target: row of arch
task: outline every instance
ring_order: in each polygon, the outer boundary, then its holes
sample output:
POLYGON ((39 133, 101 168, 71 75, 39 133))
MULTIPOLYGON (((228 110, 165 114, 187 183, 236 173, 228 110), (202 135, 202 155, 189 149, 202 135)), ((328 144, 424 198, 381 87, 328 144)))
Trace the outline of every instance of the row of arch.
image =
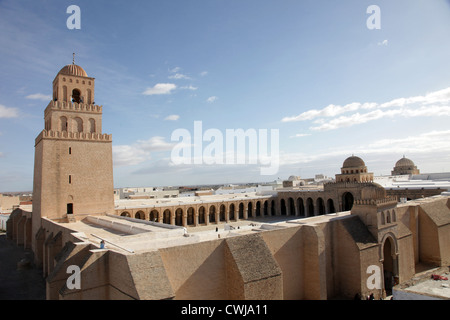
MULTIPOLYGON (((70 119, 64 116, 61 116, 59 120, 59 125, 60 131, 83 132, 84 132, 84 125, 83 121, 84 120, 79 117, 77 117, 70 119), (71 121, 70 125, 70 129, 69 126, 69 120, 71 121)), ((87 132, 91 133, 95 133, 96 131, 96 123, 95 119, 91 118, 87 121, 87 132)), ((47 129, 50 130, 51 128, 47 129)))
MULTIPOLYGON (((246 202, 230 203, 215 203, 193 206, 186 205, 181 207, 166 207, 141 209, 134 212, 134 210, 122 210, 117 213, 123 216, 186 227, 190 226, 207 225, 213 223, 236 221, 255 217, 272 216, 279 215, 308 217, 338 212, 340 204, 336 204, 334 199, 330 198, 326 200, 320 197, 314 200, 311 198, 304 199, 301 197, 296 198, 291 197, 276 199, 270 199, 246 202)), ((346 192, 342 197, 342 211, 350 210, 354 201, 353 196, 350 192, 346 192)))
POLYGON ((312 197, 305 198, 299 196, 295 201, 293 197, 284 198, 280 199, 280 215, 291 215, 308 217, 327 214, 334 213, 341 211, 346 211, 351 210, 352 206, 353 206, 354 198, 351 192, 345 192, 342 196, 342 210, 339 210, 339 204, 335 204, 335 199, 331 198, 325 200, 321 197, 316 198, 314 201, 312 197))
POLYGON ((338 179, 338 182, 373 182, 373 178, 370 176, 363 176, 361 177, 357 177, 359 178, 354 177, 352 178, 348 177, 344 178, 342 177, 338 179))
POLYGON ((395 210, 389 211, 391 210, 385 210, 387 211, 382 211, 380 216, 381 218, 381 225, 384 225, 389 223, 396 222, 396 214, 395 210))
POLYGON ((147 214, 144 210, 140 210, 133 214, 126 210, 122 211, 119 215, 123 216, 146 220, 169 224, 180 226, 190 226, 207 225, 212 223, 236 221, 253 217, 271 216, 276 214, 275 209, 275 200, 259 200, 254 203, 250 202, 212 204, 196 206, 188 206, 173 208, 152 208, 147 214))

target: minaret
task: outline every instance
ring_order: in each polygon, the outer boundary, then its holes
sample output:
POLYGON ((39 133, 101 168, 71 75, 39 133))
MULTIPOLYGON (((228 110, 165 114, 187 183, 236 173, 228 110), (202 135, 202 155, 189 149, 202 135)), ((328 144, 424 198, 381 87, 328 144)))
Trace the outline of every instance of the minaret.
POLYGON ((41 218, 45 217, 53 221, 62 223, 79 220, 88 215, 96 215, 114 212, 113 183, 112 142, 111 135, 102 133, 102 106, 95 105, 94 100, 95 79, 88 76, 84 69, 76 65, 74 59, 72 64, 67 65, 60 70, 53 81, 53 100, 49 103, 44 112, 45 129, 38 135, 35 141, 35 155, 33 193, 33 236, 41 226, 41 218))

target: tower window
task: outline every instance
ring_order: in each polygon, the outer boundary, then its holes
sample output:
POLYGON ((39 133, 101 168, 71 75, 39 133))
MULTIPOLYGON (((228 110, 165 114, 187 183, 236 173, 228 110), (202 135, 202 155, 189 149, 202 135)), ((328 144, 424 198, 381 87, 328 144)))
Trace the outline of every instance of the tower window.
POLYGON ((80 103, 81 99, 81 94, 80 90, 77 89, 73 89, 72 94, 72 96, 73 102, 80 103))
POLYGON ((70 174, 69 176, 69 184, 73 183, 72 182, 72 179, 70 174))
POLYGON ((70 156, 71 153, 71 148, 70 146, 68 152, 70 156))
POLYGON ((67 214, 73 214, 73 203, 67 203, 67 214))

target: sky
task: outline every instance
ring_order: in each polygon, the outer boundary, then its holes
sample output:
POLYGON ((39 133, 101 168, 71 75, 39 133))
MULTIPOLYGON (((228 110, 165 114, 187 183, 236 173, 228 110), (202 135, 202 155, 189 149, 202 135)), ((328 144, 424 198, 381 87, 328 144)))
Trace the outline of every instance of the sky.
POLYGON ((61 68, 75 60, 95 81, 95 103, 103 106, 102 131, 113 136, 114 187, 155 186, 258 182, 268 182, 293 175, 309 178, 317 174, 332 176, 340 172, 343 161, 353 154, 362 158, 375 176, 389 174, 397 161, 404 156, 413 160, 422 172, 450 172, 450 0, 370 0, 199 0, 193 1, 171 0, 122 1, 0 0, 0 192, 33 190, 34 140, 44 128, 44 111, 52 97, 52 81, 61 68), (253 134, 244 149, 233 149, 226 134, 239 131, 253 134), (72 5, 80 7, 80 15, 66 9, 72 5), (68 23, 79 21, 79 29, 68 28, 68 23), (175 162, 174 154, 183 155, 184 163, 175 162), (219 161, 231 153, 230 161, 219 161))

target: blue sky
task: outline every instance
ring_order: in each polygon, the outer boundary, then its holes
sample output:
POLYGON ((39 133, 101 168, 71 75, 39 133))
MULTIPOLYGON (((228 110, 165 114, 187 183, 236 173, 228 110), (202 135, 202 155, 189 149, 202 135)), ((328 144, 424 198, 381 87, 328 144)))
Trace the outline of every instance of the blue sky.
POLYGON ((321 173, 331 176, 339 172, 343 161, 352 154, 360 156, 375 175, 388 174, 398 159, 405 155, 413 160, 422 172, 450 171, 450 1, 438 0, 427 1, 411 0, 383 1, 268 0, 124 1, 41 1, 1 0, 0 8, 0 191, 31 190, 33 177, 34 140, 44 127, 43 114, 51 95, 53 79, 62 67, 72 62, 72 52, 76 53, 75 62, 96 78, 96 103, 103 106, 103 132, 113 135, 114 177, 115 187, 174 185, 267 181, 296 174, 306 178, 321 173), (225 134, 227 129, 275 129, 279 131, 279 171, 272 176, 260 175, 260 165, 198 165, 172 165, 171 151, 176 143, 170 137, 176 129, 183 128, 193 133, 194 121, 201 121, 204 129, 214 128, 225 134), (81 8, 81 30, 69 30, 65 22, 70 16, 65 10, 73 3, 81 8), (380 7, 380 29, 369 29, 365 23, 372 15, 366 11, 371 4, 380 7))

